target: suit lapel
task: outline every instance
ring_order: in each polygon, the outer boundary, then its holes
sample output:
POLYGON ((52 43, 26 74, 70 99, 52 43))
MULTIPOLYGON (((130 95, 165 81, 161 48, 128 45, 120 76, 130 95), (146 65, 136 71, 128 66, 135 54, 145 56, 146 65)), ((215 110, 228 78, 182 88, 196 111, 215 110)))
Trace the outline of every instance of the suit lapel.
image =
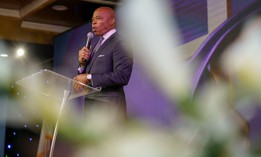
POLYGON ((113 41, 114 36, 115 38, 116 33, 115 33, 109 37, 100 47, 95 53, 91 60, 91 61, 87 67, 86 72, 89 73, 91 68, 93 65, 93 64, 99 55, 100 55, 104 48, 106 48, 108 44, 109 44, 112 39, 113 41))

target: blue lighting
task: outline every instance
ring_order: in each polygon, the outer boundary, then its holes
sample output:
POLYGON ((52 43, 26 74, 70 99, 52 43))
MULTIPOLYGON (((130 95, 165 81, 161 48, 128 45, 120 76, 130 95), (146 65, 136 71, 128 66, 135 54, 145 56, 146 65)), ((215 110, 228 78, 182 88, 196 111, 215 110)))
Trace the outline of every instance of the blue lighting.
POLYGON ((8 149, 11 149, 12 147, 11 143, 10 145, 9 143, 7 146, 8 149))

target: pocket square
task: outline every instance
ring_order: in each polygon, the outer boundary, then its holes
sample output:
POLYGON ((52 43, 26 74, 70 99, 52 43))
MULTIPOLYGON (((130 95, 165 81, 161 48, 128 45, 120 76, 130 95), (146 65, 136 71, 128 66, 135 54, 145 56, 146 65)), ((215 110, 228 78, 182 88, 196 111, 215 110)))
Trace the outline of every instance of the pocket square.
POLYGON ((106 55, 100 55, 97 57, 104 57, 106 55))

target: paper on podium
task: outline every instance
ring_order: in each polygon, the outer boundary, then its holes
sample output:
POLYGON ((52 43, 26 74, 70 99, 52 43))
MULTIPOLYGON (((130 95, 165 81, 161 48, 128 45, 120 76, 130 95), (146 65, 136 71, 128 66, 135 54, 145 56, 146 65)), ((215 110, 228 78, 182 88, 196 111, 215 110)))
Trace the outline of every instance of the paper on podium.
POLYGON ((62 101, 65 89, 66 90, 70 92, 69 100, 78 97, 95 93, 99 91, 100 91, 100 89, 91 87, 80 82, 75 81, 69 78, 62 75, 46 69, 40 71, 22 79, 16 82, 17 84, 30 90, 33 92, 37 92, 48 97, 51 97, 55 99, 55 100, 62 101), (77 89, 73 87, 76 84, 80 85, 80 88, 77 89))

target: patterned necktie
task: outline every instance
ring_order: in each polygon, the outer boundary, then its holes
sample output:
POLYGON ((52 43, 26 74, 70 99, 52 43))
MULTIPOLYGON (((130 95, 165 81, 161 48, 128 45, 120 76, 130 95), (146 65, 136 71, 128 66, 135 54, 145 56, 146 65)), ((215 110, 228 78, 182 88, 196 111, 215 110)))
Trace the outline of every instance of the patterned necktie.
POLYGON ((100 37, 100 38, 93 51, 95 53, 99 48, 102 44, 103 38, 104 37, 100 37))

